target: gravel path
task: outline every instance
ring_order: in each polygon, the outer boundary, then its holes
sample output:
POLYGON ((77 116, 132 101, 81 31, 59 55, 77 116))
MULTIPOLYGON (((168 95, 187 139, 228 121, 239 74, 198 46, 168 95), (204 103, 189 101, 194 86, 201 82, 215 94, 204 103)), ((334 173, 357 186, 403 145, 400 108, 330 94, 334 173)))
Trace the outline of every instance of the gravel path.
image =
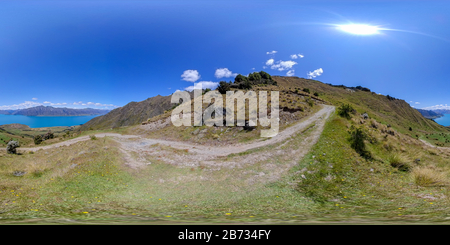
MULTIPOLYGON (((286 129, 278 134, 278 135, 267 140, 255 142, 247 144, 216 147, 197 145, 184 142, 172 141, 157 139, 149 139, 134 135, 124 135, 113 133, 106 133, 94 134, 98 139, 106 136, 111 137, 122 144, 126 141, 129 149, 131 144, 137 146, 149 145, 160 144, 183 150, 188 149, 188 151, 203 155, 220 156, 226 156, 233 153, 238 153, 253 149, 277 143, 285 140, 290 137, 293 133, 304 129, 313 122, 320 121, 328 118, 335 108, 334 106, 323 105, 322 109, 313 115, 299 123, 286 129), (138 140, 127 141, 130 139, 136 139, 138 140)), ((29 148, 20 148, 20 150, 31 151, 36 151, 42 149, 44 150, 62 146, 67 146, 81 141, 90 140, 90 136, 82 136, 77 138, 45 146, 29 148)))

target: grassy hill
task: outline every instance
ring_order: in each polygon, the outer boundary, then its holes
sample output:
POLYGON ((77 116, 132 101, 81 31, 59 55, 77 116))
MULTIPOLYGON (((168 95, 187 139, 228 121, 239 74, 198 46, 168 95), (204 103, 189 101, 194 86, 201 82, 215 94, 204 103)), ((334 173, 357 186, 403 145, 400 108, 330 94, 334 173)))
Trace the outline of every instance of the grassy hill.
POLYGON ((141 124, 141 123, 149 118, 162 114, 165 111, 173 107, 173 104, 170 103, 171 96, 159 96, 152 97, 140 102, 131 102, 124 106, 113 110, 108 113, 108 114, 94 118, 82 125, 81 130, 83 131, 93 129, 107 129, 120 127, 125 126, 129 126, 141 124))
MULTIPOLYGON (((195 157, 195 153, 156 144, 132 153, 127 157, 143 158, 152 163, 135 170, 126 165, 119 143, 107 138, 79 142, 71 146, 38 151, 33 154, 14 155, 0 154, 0 203, 4 220, 36 219, 72 219, 93 222, 97 220, 145 222, 254 222, 258 223, 329 222, 448 222, 447 215, 450 210, 450 150, 440 146, 450 145, 450 136, 447 128, 425 118, 403 100, 376 94, 365 88, 326 85, 318 81, 292 77, 272 77, 278 84, 253 86, 252 90, 280 90, 281 130, 314 113, 323 104, 336 105, 337 113, 328 120, 318 141, 302 159, 298 156, 315 125, 300 133, 291 137, 289 144, 280 143, 216 159, 202 158, 187 165, 186 157, 195 157), (166 157, 174 157, 174 162, 165 162, 166 157), (342 111, 348 103, 348 117, 342 111)), ((209 146, 258 140, 258 128, 252 131, 240 130, 235 127, 176 127, 166 122, 171 113, 168 102, 166 111, 161 110, 144 125, 126 126, 119 130, 123 133, 183 141, 209 146)), ((139 112, 148 112, 148 106, 157 106, 148 100, 140 109, 128 114, 124 110, 96 125, 100 128, 112 127, 115 120, 125 126, 127 117, 135 118, 128 125, 139 124, 147 120, 148 114, 138 117, 139 112)), ((91 134, 109 131, 93 129, 82 134, 91 134)), ((132 102, 129 108, 135 110, 138 102, 132 102)))

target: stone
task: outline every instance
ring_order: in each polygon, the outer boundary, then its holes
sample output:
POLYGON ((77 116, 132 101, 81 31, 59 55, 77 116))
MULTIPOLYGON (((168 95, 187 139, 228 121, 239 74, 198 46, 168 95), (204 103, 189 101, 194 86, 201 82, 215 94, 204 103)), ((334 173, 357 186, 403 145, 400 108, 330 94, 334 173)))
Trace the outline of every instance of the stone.
POLYGON ((369 117, 367 113, 363 113, 361 116, 364 118, 362 119, 368 119, 369 117))
POLYGON ((14 171, 13 174, 14 176, 19 177, 24 175, 27 173, 24 171, 14 171))
POLYGON ((8 154, 17 154, 16 148, 20 146, 19 143, 20 142, 14 141, 9 141, 7 145, 7 146, 6 150, 8 154))

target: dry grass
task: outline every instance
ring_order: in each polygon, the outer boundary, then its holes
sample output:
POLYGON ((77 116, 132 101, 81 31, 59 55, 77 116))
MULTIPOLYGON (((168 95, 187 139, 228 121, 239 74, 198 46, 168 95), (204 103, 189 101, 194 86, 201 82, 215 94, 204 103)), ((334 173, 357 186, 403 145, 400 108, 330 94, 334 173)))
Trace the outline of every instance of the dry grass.
POLYGON ((410 159, 404 155, 397 153, 392 153, 388 156, 387 160, 391 166, 398 169, 402 171, 408 171, 411 167, 410 163, 410 159))
POLYGON ((429 166, 419 166, 414 168, 413 168, 411 172, 411 175, 414 181, 417 185, 426 187, 433 186, 444 186, 448 184, 447 177, 445 173, 438 171, 434 168, 429 166))

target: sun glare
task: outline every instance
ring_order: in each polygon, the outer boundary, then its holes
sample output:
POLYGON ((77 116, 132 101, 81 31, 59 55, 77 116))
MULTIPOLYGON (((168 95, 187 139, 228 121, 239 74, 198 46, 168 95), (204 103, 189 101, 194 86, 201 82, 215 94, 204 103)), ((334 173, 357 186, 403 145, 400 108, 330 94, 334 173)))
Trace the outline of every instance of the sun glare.
POLYGON ((366 25, 360 24, 351 24, 349 25, 339 25, 338 28, 339 29, 346 32, 358 35, 369 35, 376 34, 380 33, 377 31, 381 29, 377 28, 379 27, 366 25))

